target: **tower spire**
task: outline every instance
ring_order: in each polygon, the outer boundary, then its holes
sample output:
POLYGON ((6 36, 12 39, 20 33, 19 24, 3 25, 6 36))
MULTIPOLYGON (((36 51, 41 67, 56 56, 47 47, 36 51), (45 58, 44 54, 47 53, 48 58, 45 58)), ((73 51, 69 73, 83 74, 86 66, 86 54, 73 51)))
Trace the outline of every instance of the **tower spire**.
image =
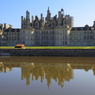
POLYGON ((48 6, 47 14, 51 13, 50 12, 50 11, 48 6))
POLYGON ((49 11, 49 7, 48 5, 48 9, 49 11))

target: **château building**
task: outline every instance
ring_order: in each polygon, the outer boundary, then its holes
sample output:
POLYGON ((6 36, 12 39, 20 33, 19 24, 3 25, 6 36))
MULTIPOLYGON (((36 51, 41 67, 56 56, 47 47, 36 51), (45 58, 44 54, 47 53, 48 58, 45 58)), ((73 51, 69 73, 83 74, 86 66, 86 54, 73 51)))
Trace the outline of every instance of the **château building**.
POLYGON ((95 21, 93 25, 94 26, 90 26, 86 25, 83 27, 73 27, 73 17, 69 15, 65 15, 64 12, 64 11, 62 8, 59 12, 58 10, 58 15, 56 15, 52 17, 50 11, 48 6, 47 14, 45 18, 44 19, 43 14, 40 15, 40 19, 38 16, 31 16, 30 18, 30 12, 28 11, 26 11, 26 17, 21 16, 21 29, 14 29, 10 24, 9 26, 5 24, 4 23, 4 28, 2 24, 0 24, 0 45, 6 45, 10 46, 11 45, 13 46, 17 44, 25 44, 27 46, 84 46, 95 45, 95 21))

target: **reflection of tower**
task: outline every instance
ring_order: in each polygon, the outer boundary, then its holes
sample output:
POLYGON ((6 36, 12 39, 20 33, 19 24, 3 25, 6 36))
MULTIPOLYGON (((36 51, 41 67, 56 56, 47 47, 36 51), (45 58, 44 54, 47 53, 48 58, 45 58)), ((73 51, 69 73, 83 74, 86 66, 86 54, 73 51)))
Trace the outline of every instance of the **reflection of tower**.
POLYGON ((93 69, 93 73, 95 76, 95 69, 93 69))
POLYGON ((47 83, 48 89, 50 86, 51 82, 51 78, 50 74, 46 74, 47 83))
MULTIPOLYGON (((58 85, 62 85, 63 81, 64 83, 64 79, 65 77, 64 78, 65 74, 64 71, 61 67, 58 74, 58 85)), ((64 67, 64 69, 65 69, 65 68, 64 67)))
POLYGON ((41 78, 41 82, 43 82, 44 76, 45 71, 43 67, 41 67, 39 71, 40 76, 41 78))
POLYGON ((4 68, 3 63, 3 62, 0 62, 0 72, 3 72, 3 66, 4 68))
POLYGON ((31 68, 27 66, 28 67, 23 67, 21 68, 22 76, 21 78, 22 80, 26 78, 26 85, 29 85, 30 83, 30 70, 31 68))
POLYGON ((46 67, 45 70, 46 76, 45 77, 47 80, 47 86, 49 87, 51 83, 51 79, 53 79, 58 82, 58 86, 59 85, 62 87, 64 87, 64 81, 68 81, 73 78, 73 71, 70 65, 71 64, 59 64, 55 65, 49 64, 50 65, 46 67))
POLYGON ((93 75, 95 75, 95 67, 93 65, 91 68, 93 72, 93 75))
POLYGON ((3 68, 3 69, 5 73, 12 70, 12 68, 10 64, 9 63, 7 67, 6 64, 3 68))

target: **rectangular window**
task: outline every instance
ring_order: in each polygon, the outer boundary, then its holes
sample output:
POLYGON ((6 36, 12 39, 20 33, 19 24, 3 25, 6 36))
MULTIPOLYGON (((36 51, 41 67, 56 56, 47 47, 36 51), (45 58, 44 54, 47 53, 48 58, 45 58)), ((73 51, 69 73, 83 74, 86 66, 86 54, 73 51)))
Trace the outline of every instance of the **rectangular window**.
POLYGON ((54 31, 52 31, 52 34, 54 34, 54 31))
POLYGON ((84 39, 86 39, 86 35, 85 34, 84 39))
POLYGON ((67 41, 65 41, 65 45, 67 45, 67 41))
POLYGON ((67 39, 67 35, 65 35, 65 39, 67 39))
POLYGON ((90 35, 90 39, 93 39, 93 37, 94 36, 90 35))
POLYGON ((64 42, 63 40, 63 44, 64 46, 64 42))

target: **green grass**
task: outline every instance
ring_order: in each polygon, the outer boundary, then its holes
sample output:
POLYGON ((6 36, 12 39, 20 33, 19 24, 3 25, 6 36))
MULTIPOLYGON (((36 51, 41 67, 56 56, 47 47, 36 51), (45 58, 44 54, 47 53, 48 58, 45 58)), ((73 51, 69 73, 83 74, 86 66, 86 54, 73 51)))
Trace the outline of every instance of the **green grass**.
MULTIPOLYGON (((26 46, 25 49, 95 49, 95 46, 26 46)), ((21 48, 16 48, 13 46, 0 46, 0 49, 19 49, 21 48)))
POLYGON ((0 46, 0 49, 16 49, 12 46, 0 46))

